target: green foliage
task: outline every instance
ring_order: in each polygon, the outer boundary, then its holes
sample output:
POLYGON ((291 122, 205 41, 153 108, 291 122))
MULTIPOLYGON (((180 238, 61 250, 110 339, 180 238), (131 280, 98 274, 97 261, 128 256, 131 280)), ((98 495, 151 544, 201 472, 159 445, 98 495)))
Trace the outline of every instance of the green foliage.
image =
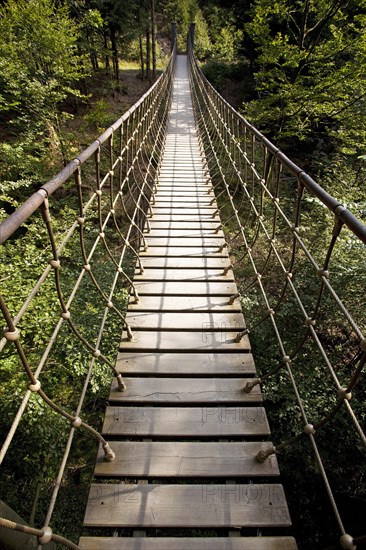
POLYGON ((109 112, 109 105, 107 101, 103 99, 100 99, 94 104, 93 108, 86 113, 83 118, 86 124, 95 130, 101 133, 113 123, 115 119, 114 115, 109 112))
POLYGON ((247 74, 248 70, 247 64, 243 63, 229 63, 215 59, 210 59, 201 67, 205 76, 216 89, 221 93, 221 89, 226 79, 227 80, 241 82, 242 86, 242 93, 246 93, 250 96, 252 92, 250 81, 245 80, 243 83, 243 75, 247 74))
POLYGON ((238 28, 236 24, 235 18, 231 9, 221 7, 212 2, 208 2, 203 8, 205 17, 207 21, 209 30, 209 35, 212 43, 211 54, 213 59, 229 62, 233 62, 237 56, 243 40, 243 33, 242 29, 238 28))
POLYGON ((79 36, 78 26, 69 18, 65 6, 56 8, 51 0, 10 0, 0 11, 0 123, 5 129, 6 140, 0 143, 1 159, 0 164, 1 200, 9 213, 9 208, 15 206, 25 192, 29 193, 34 185, 47 178, 55 168, 60 166, 61 157, 64 153, 58 133, 61 104, 71 97, 79 98, 81 94, 76 85, 85 74, 84 57, 79 55, 77 43, 79 36))
POLYGON ((196 22, 196 28, 195 49, 198 57, 205 57, 210 49, 210 43, 207 26, 206 22, 196 0, 168 0, 164 6, 164 13, 167 19, 177 23, 178 37, 178 49, 182 51, 186 51, 186 44, 188 31, 191 23, 196 22))
POLYGON ((253 3, 251 20, 246 26, 246 30, 256 45, 255 77, 259 99, 245 105, 245 114, 275 139, 292 139, 295 135, 298 140, 305 140, 315 132, 326 137, 327 141, 340 148, 347 154, 362 153, 366 135, 361 122, 365 116, 366 83, 365 79, 366 45, 364 38, 364 30, 366 19, 366 5, 364 1, 342 3, 329 0, 298 0, 294 2, 287 0, 266 1, 257 0, 253 3))
POLYGON ((50 0, 10 0, 0 12, 0 89, 2 97, 0 105, 0 111, 11 111, 13 123, 21 127, 35 121, 38 127, 43 127, 48 120, 52 119, 56 105, 67 98, 70 94, 79 95, 78 91, 72 87, 82 76, 85 61, 77 53, 78 28, 67 15, 65 8, 55 8, 50 0))

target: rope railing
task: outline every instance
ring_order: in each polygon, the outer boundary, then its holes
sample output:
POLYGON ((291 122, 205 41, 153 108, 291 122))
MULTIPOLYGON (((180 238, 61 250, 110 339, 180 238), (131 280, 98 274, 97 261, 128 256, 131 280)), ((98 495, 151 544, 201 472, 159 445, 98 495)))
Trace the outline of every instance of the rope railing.
MULTIPOLYGON (((28 381, 26 385, 22 379, 20 403, 6 434, 0 453, 0 464, 2 464, 11 446, 17 444, 17 433, 34 393, 55 413, 70 423, 70 429, 42 529, 29 528, 0 517, 0 525, 36 536, 41 545, 52 539, 69 548, 78 547, 51 532, 50 524, 76 430, 81 429, 99 441, 104 450, 106 461, 114 461, 115 455, 109 444, 91 424, 83 420, 83 404, 98 365, 105 365, 117 379, 119 390, 123 392, 126 387, 121 374, 116 370, 113 360, 102 350, 108 347, 108 326, 116 321, 125 329, 129 339, 133 337, 132 329, 126 321, 126 305, 130 295, 137 302, 139 297, 132 280, 135 265, 142 273, 143 265, 139 257, 140 246, 145 246, 143 229, 148 223, 150 203, 153 199, 166 132, 167 117, 170 108, 175 52, 174 47, 167 69, 143 97, 74 160, 35 193, 0 225, 0 241, 6 249, 17 239, 21 239, 31 223, 36 223, 40 229, 37 238, 45 240, 39 244, 40 249, 49 251, 50 259, 23 302, 14 311, 11 280, 7 282, 0 295, 0 307, 6 324, 0 344, 0 352, 14 358, 14 369, 20 363, 28 381), (60 355, 72 354, 75 346, 75 360, 84 364, 85 376, 73 411, 63 401, 59 403, 47 381, 49 369, 58 364, 60 355), (40 314, 37 301, 42 292, 47 295, 50 303, 49 311, 41 314, 54 317, 53 329, 45 336, 40 319, 37 334, 32 335, 32 340, 38 340, 41 351, 35 354, 31 344, 21 334, 28 315, 40 314), (69 227, 60 234, 60 218, 63 214, 61 198, 67 194, 67 215, 70 219, 69 227), (93 310, 92 323, 79 321, 85 313, 84 308, 93 310), (87 293, 91 302, 84 305, 80 302, 87 293), (66 349, 65 338, 72 343, 66 349), (70 330, 66 338, 65 327, 70 330), (39 211, 44 225, 42 229, 39 211)), ((51 452, 53 442, 45 441, 51 452)))
POLYGON ((250 393, 256 385, 275 381, 280 392, 292 396, 292 421, 288 428, 290 432, 288 439, 257 455, 257 461, 264 462, 271 454, 279 453, 304 438, 308 438, 318 471, 323 481, 340 533, 340 548, 355 548, 362 538, 348 534, 340 513, 321 450, 323 429, 345 424, 344 440, 357 453, 360 444, 365 445, 366 439, 360 420, 362 401, 360 382, 366 359, 365 320, 359 304, 364 303, 364 289, 356 277, 347 285, 350 266, 358 265, 360 274, 364 266, 366 226, 289 159, 223 99, 205 78, 194 56, 191 41, 189 49, 191 86, 196 122, 203 156, 210 174, 231 260, 246 317, 247 329, 237 334, 237 341, 250 332, 262 353, 255 355, 261 376, 243 386, 243 391, 250 393))

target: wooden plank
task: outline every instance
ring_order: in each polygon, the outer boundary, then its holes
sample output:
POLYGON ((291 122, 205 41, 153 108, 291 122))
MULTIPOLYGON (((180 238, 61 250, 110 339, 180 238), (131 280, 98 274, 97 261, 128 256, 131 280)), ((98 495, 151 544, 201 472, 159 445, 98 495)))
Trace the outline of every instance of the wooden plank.
MULTIPOLYGON (((172 179, 182 179, 183 181, 186 179, 190 181, 191 180, 197 179, 197 177, 198 176, 189 174, 184 171, 172 171, 171 175, 172 179)), ((168 171, 165 171, 164 174, 159 173, 158 180, 158 184, 162 180, 170 179, 169 178, 169 176, 168 171)), ((205 172, 203 176, 205 180, 209 181, 209 175, 205 172)))
POLYGON ((200 269, 151 269, 144 265, 145 269, 143 274, 136 272, 134 276, 134 281, 148 280, 152 281, 156 280, 165 281, 175 281, 179 280, 184 281, 220 281, 225 282, 230 281, 234 281, 233 273, 231 269, 225 275, 223 272, 223 268, 219 269, 209 270, 204 268, 200 269))
POLYGON ((215 196, 212 192, 212 187, 208 187, 207 185, 203 185, 194 187, 181 187, 167 186, 163 187, 159 185, 158 187, 158 191, 155 196, 158 199, 164 200, 164 196, 170 199, 180 198, 182 197, 199 198, 197 199, 210 197, 211 199, 215 196))
POLYGON ((262 464, 254 458, 260 450, 266 450, 274 444, 261 442, 160 442, 156 441, 150 442, 113 441, 110 444, 116 456, 114 462, 107 462, 102 447, 100 446, 94 475, 106 477, 128 476, 135 477, 164 477, 204 478, 230 477, 228 478, 276 476, 279 475, 278 464, 274 454, 262 464))
POLYGON ((163 176, 170 176, 181 170, 185 176, 191 176, 199 178, 204 178, 207 174, 206 170, 204 170, 201 163, 194 165, 188 161, 187 163, 181 163, 174 166, 162 166, 160 173, 163 176))
POLYGON ((228 379, 210 378, 181 378, 123 378, 127 388, 123 393, 118 390, 117 382, 113 380, 109 397, 109 402, 115 404, 140 403, 149 404, 210 404, 215 403, 248 404, 259 403, 263 401, 259 386, 255 386, 250 393, 245 393, 243 389, 248 379, 232 378, 228 379))
POLYGON ((189 257, 148 257, 144 256, 143 263, 144 268, 148 269, 152 268, 157 269, 187 269, 197 271, 200 269, 207 270, 212 270, 214 269, 223 272, 224 269, 230 265, 228 258, 214 257, 199 257, 195 258, 189 257))
POLYGON ((184 151, 188 153, 185 158, 180 160, 179 157, 172 157, 172 161, 169 161, 169 157, 164 156, 164 158, 161 167, 161 172, 166 169, 166 171, 170 170, 175 172, 181 169, 188 172, 206 172, 202 162, 202 158, 199 158, 195 161, 190 155, 190 151, 185 148, 186 147, 181 147, 181 151, 184 151))
POLYGON ((263 407, 223 406, 214 404, 197 407, 183 407, 115 406, 107 407, 103 428, 103 435, 111 437, 152 437, 159 438, 164 437, 175 438, 186 437, 199 439, 208 438, 226 439, 235 437, 266 436, 270 434, 266 413, 263 407))
POLYGON ((206 194, 203 196, 193 195, 195 196, 182 196, 178 194, 166 196, 163 194, 157 193, 155 196, 155 203, 158 207, 160 203, 163 206, 171 206, 179 208, 185 206, 189 208, 196 205, 200 208, 208 206, 216 205, 215 197, 209 196, 206 194))
POLYGON ((181 212, 168 211, 168 213, 166 209, 157 208, 153 208, 153 215, 149 217, 149 221, 155 220, 158 221, 177 221, 181 222, 188 221, 192 221, 201 223, 206 221, 218 223, 222 223, 217 213, 213 215, 215 211, 210 210, 206 210, 199 213, 190 211, 181 212))
POLYGON ((228 312, 241 311, 240 301, 237 297, 231 305, 227 296, 218 296, 213 295, 209 296, 153 296, 144 296, 139 303, 135 303, 135 298, 131 296, 128 308, 132 311, 159 311, 163 310, 167 312, 172 311, 196 311, 209 312, 213 311, 224 312, 228 312))
POLYGON ((201 233, 222 237, 224 234, 216 222, 201 222, 198 220, 193 220, 189 222, 179 222, 152 220, 151 218, 150 223, 150 228, 149 231, 146 225, 144 231, 148 235, 157 235, 172 234, 176 233, 176 236, 186 233, 187 234, 195 232, 203 232, 201 233))
POLYGON ((119 352, 117 356, 116 365, 116 369, 124 375, 129 374, 164 376, 190 376, 194 375, 199 376, 248 375, 252 375, 256 372, 253 357, 250 353, 212 353, 202 354, 186 353, 182 354, 164 353, 158 353, 154 350, 153 352, 119 352))
POLYGON ((157 194, 161 193, 165 196, 171 194, 181 196, 185 196, 187 192, 188 196, 204 196, 210 198, 214 198, 215 194, 212 187, 209 183, 205 183, 204 181, 196 182, 183 181, 179 182, 166 180, 166 181, 161 182, 157 185, 156 190, 157 194))
POLYGON ((144 296, 148 295, 151 296, 155 295, 176 296, 230 296, 237 294, 237 288, 235 282, 229 282, 225 283, 219 282, 183 282, 171 281, 165 282, 163 281, 143 282, 144 281, 135 283, 135 287, 139 295, 144 296))
POLYGON ((181 257, 203 258, 212 256, 220 258, 225 262, 228 257, 227 246, 222 250, 217 246, 211 246, 207 245, 203 247, 196 246, 195 248, 180 246, 181 247, 167 246, 149 246, 147 251, 140 250, 139 254, 141 258, 147 257, 158 256, 181 257))
POLYGON ((154 218, 149 220, 149 224, 152 232, 153 231, 171 230, 171 231, 188 229, 189 230, 203 230, 211 232, 211 231, 215 232, 219 227, 219 231, 221 231, 220 226, 217 222, 193 220, 188 220, 184 222, 178 221, 173 221, 161 220, 154 218))
POLYGON ((159 178, 157 185, 158 189, 165 187, 174 187, 174 189, 183 188, 190 189, 188 188, 201 189, 205 188, 208 189, 209 187, 213 188, 210 180, 206 176, 203 178, 192 178, 188 177, 182 178, 174 176, 172 177, 167 176, 163 176, 159 178))
POLYGON ((153 214, 165 214, 169 215, 175 214, 189 216, 196 216, 200 217, 205 216, 212 216, 217 211, 217 207, 211 206, 193 206, 189 207, 181 206, 182 207, 170 205, 167 203, 166 207, 161 204, 152 205, 153 214))
POLYGON ((144 236, 148 247, 159 247, 157 246, 166 247, 181 247, 197 248, 195 247, 204 248, 208 247, 215 248, 220 251, 220 247, 226 247, 225 239, 221 236, 213 235, 207 235, 205 236, 201 234, 197 236, 185 237, 177 236, 170 236, 160 237, 150 236, 147 232, 144 236))
POLYGON ((80 537, 79 544, 82 550, 186 550, 292 550, 296 550, 297 546, 294 538, 290 537, 243 537, 234 538, 224 537, 161 537, 156 538, 152 537, 134 539, 127 537, 114 537, 108 538, 104 537, 80 537))
POLYGON ((168 211, 174 211, 179 213, 181 211, 185 213, 185 211, 191 211, 192 214, 195 214, 206 211, 211 212, 209 211, 215 212, 217 209, 217 203, 210 204, 210 200, 204 203, 198 202, 197 200, 193 201, 188 201, 180 202, 175 200, 171 201, 156 200, 152 205, 153 211, 156 211, 160 209, 168 211))
MULTIPOLYGON (((178 171, 178 170, 173 173, 171 171, 165 170, 163 170, 163 167, 159 173, 159 181, 166 179, 167 180, 173 180, 185 182, 183 181, 195 181, 198 179, 196 174, 191 174, 187 172, 183 171, 178 171)), ((203 178, 205 181, 209 181, 208 175, 204 172, 203 178)))
POLYGON ((180 176, 176 171, 169 169, 163 169, 159 175, 158 182, 162 181, 169 182, 178 182, 188 184, 192 183, 202 185, 211 185, 211 180, 210 182, 209 176, 206 172, 199 170, 194 171, 188 170, 182 170, 182 174, 180 176))
POLYGON ((221 241, 219 245, 224 242, 224 234, 222 230, 217 230, 214 224, 212 228, 196 228, 198 229, 189 228, 181 229, 169 228, 163 229, 165 228, 156 229, 153 225, 150 229, 150 231, 145 231, 144 234, 145 238, 154 239, 159 238, 164 239, 168 241, 173 238, 187 239, 196 238, 210 239, 211 242, 214 239, 220 239, 221 241))
POLYGON ((166 215, 170 220, 174 215, 177 219, 182 220, 182 216, 194 216, 200 218, 213 219, 213 215, 217 210, 217 208, 211 207, 199 207, 183 208, 185 207, 177 208, 170 206, 163 207, 160 205, 152 206, 153 215, 166 215))
POLYGON ((153 332, 149 331, 133 331, 133 340, 129 340, 124 331, 120 344, 120 351, 148 351, 152 350, 163 352, 174 352, 193 351, 196 353, 204 353, 210 350, 215 351, 236 352, 243 351, 245 352, 250 350, 250 345, 248 336, 244 335, 239 342, 236 341, 237 331, 229 332, 219 330, 215 332, 206 331, 204 326, 201 332, 194 332, 182 331, 178 332, 160 331, 153 332))
POLYGON ((195 164, 199 164, 202 169, 202 155, 198 147, 189 147, 189 154, 188 156, 186 147, 182 147, 178 148, 174 145, 170 146, 168 143, 166 148, 164 150, 164 155, 163 159, 162 167, 176 162, 181 163, 179 162, 189 163, 191 159, 195 164))
POLYGON ((269 527, 290 526, 291 523, 282 486, 277 484, 266 485, 262 484, 210 485, 156 485, 92 484, 84 521, 86 527, 141 527, 146 528, 169 527, 216 528, 219 524, 222 528, 235 527, 269 527))
POLYGON ((175 331, 180 330, 186 330, 190 331, 194 330, 205 331, 228 331, 230 332, 244 330, 245 326, 244 318, 242 313, 219 313, 183 312, 178 315, 175 313, 167 313, 163 311, 157 312, 137 312, 127 311, 126 320, 133 331, 138 330, 164 330, 162 331, 171 330, 175 331))

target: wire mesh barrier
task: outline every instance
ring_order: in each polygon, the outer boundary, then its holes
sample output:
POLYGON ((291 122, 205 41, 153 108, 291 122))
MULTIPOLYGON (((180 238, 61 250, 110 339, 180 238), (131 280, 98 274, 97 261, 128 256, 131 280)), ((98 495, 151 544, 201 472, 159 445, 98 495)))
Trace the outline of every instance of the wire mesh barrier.
MULTIPOLYGON (((143 227, 148 221, 150 202, 157 179, 171 97, 175 52, 174 47, 167 69, 145 95, 126 113, 58 174, 34 194, 0 225, 0 235, 4 260, 0 304, 6 327, 0 345, 2 355, 2 377, 5 382, 2 388, 3 415, 9 422, 2 427, 3 444, 0 455, 0 463, 12 461, 15 454, 26 469, 30 457, 22 456, 22 442, 27 435, 34 440, 35 455, 39 457, 38 470, 30 473, 41 480, 49 463, 57 472, 42 529, 36 529, 5 518, 0 519, 0 526, 38 537, 38 543, 43 545, 52 540, 72 549, 77 546, 52 533, 49 527, 75 435, 80 430, 101 442, 107 461, 114 461, 114 452, 108 443, 84 416, 83 406, 88 392, 96 393, 108 370, 116 377, 120 392, 125 390, 124 380, 115 368, 113 358, 117 345, 113 345, 112 334, 120 334, 123 327, 132 339, 132 329, 125 320, 126 304, 130 293, 139 299, 131 279, 136 265, 143 271, 138 252, 144 245, 143 227), (25 238, 31 236, 37 255, 32 266, 32 278, 28 273, 26 260, 18 269, 11 264, 13 247, 25 238), (52 453, 65 443, 59 463, 53 464, 52 453), (55 424, 54 440, 49 440, 48 416, 55 424), (41 463, 45 456, 51 457, 47 463, 41 463), (64 419, 58 426, 56 418, 64 419), (30 409, 33 417, 27 417, 30 409)), ((35 497, 34 508, 39 497, 35 497)), ((34 521, 35 510, 31 514, 34 521)))
POLYGON ((190 47, 190 76, 196 123, 209 174, 213 184, 232 265, 241 297, 247 325, 246 331, 237 333, 238 342, 246 334, 250 333, 260 377, 242 387, 245 392, 251 392, 256 385, 264 383, 264 392, 269 388, 273 407, 286 422, 287 437, 275 447, 260 452, 256 458, 262 463, 272 454, 294 448, 315 476, 321 476, 334 514, 342 548, 354 548, 366 539, 361 533, 349 533, 342 519, 336 494, 345 482, 350 484, 352 493, 357 493, 357 465, 362 476, 366 438, 362 426, 366 416, 363 403, 365 384, 361 377, 366 361, 366 347, 364 309, 364 286, 366 227, 262 135, 227 103, 208 82, 201 71, 190 47), (302 441, 307 439, 315 460, 310 467, 306 449, 302 441), (343 455, 349 469, 345 472, 334 464, 343 455), (332 442, 331 448, 325 446, 325 441, 332 442), (341 479, 348 473, 349 480, 341 479))

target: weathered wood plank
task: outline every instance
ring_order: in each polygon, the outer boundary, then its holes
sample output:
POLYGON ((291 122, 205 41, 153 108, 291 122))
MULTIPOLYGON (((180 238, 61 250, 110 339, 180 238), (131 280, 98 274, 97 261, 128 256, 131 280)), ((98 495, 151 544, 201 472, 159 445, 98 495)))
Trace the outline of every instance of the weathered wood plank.
POLYGON ((143 296, 139 302, 135 304, 135 300, 132 295, 128 306, 130 311, 159 311, 163 310, 167 312, 182 311, 194 311, 209 312, 213 311, 224 312, 228 312, 241 311, 241 306, 238 298, 231 304, 227 296, 218 296, 213 295, 209 296, 143 296))
MULTIPOLYGON (((169 160, 169 156, 164 156, 164 160, 161 168, 161 172, 166 171, 170 171, 174 172, 181 169, 188 173, 192 172, 197 173, 201 172, 205 173, 206 171, 203 166, 202 162, 202 158, 198 157, 196 160, 189 155, 189 157, 187 156, 183 159, 179 159, 179 157, 172 157, 172 160, 169 160)), ((187 150, 183 147, 181 147, 181 151, 187 150)))
POLYGON ((153 213, 149 220, 168 221, 180 221, 178 222, 189 221, 201 222, 208 221, 213 221, 216 223, 220 223, 220 219, 216 211, 211 209, 203 211, 199 213, 195 210, 193 211, 189 209, 182 212, 174 212, 173 210, 169 211, 163 208, 153 208, 153 213))
POLYGON ((235 282, 185 282, 167 281, 169 282, 159 281, 147 282, 142 281, 135 284, 135 288, 141 297, 146 295, 153 296, 153 295, 176 296, 230 296, 237 294, 237 288, 235 282))
POLYGON ((158 353, 154 352, 119 352, 117 356, 116 369, 123 374, 153 375, 170 376, 174 375, 181 376, 202 376, 245 375, 252 375, 256 372, 253 357, 250 353, 214 353, 200 354, 186 353, 182 354, 164 353, 158 353))
POLYGON ((218 208, 215 202, 212 206, 209 201, 203 203, 196 201, 186 201, 182 202, 176 201, 170 201, 156 200, 154 204, 152 205, 153 211, 158 211, 159 209, 179 213, 181 210, 183 214, 185 211, 198 214, 205 211, 211 212, 215 212, 218 208))
POLYGON ((202 167, 202 163, 199 167, 199 163, 195 166, 188 162, 186 163, 181 163, 174 166, 166 166, 162 165, 160 174, 163 176, 170 176, 180 170, 187 176, 190 176, 201 179, 205 178, 207 176, 207 172, 202 167))
MULTIPOLYGON (((180 221, 160 220, 157 218, 153 218, 149 220, 151 231, 174 230, 190 229, 197 230, 202 230, 210 232, 212 231, 215 232, 220 226, 217 222, 194 220, 187 220, 184 222, 180 221)), ((146 233, 148 228, 145 228, 146 233)))
POLYGON ((241 351, 245 352, 250 350, 250 345, 248 336, 244 335, 239 342, 236 341, 237 335, 237 331, 219 331, 214 332, 208 331, 203 327, 201 332, 183 331, 178 332, 160 331, 155 332, 147 331, 133 331, 133 340, 129 340, 124 331, 120 344, 120 351, 147 351, 154 350, 157 352, 174 352, 193 351, 196 353, 204 353, 208 351, 214 351, 237 352, 241 351))
POLYGON ((159 269, 164 268, 169 269, 186 269, 198 271, 199 269, 208 270, 215 269, 222 272, 226 267, 230 266, 229 258, 213 257, 199 257, 195 258, 189 257, 148 257, 144 256, 143 263, 144 268, 148 269, 153 268, 159 269))
POLYGON ((148 378, 123 378, 127 387, 123 393, 118 390, 117 382, 113 380, 109 397, 110 404, 143 403, 147 405, 156 403, 173 404, 210 404, 215 403, 248 404, 259 403, 263 401, 259 386, 255 386, 249 394, 243 391, 247 379, 229 378, 231 379, 205 378, 148 378))
POLYGON ((149 246, 146 251, 142 250, 138 253, 142 258, 156 256, 183 257, 201 258, 208 257, 216 257, 221 258, 224 263, 228 257, 227 246, 222 250, 217 246, 210 246, 208 243, 207 246, 201 247, 197 246, 193 247, 187 247, 181 246, 177 247, 171 246, 149 246))
POLYGON ((165 182, 174 183, 178 182, 186 184, 207 185, 211 185, 211 182, 209 180, 208 174, 202 171, 194 171, 184 170, 185 174, 182 176, 177 175, 177 173, 170 169, 163 169, 159 176, 159 182, 165 182))
POLYGON ((148 233, 146 230, 144 233, 145 238, 162 238, 168 241, 172 238, 178 238, 185 239, 198 238, 205 239, 209 238, 210 240, 215 239, 221 239, 220 244, 224 242, 224 234, 221 229, 218 232, 215 226, 211 228, 207 229, 204 228, 192 229, 186 227, 181 229, 176 229, 172 228, 166 229, 155 229, 153 225, 148 233))
POLYGON ((211 196, 206 193, 200 195, 196 193, 195 194, 187 193, 182 194, 174 192, 168 194, 166 193, 159 192, 155 194, 155 200, 157 205, 160 201, 165 203, 174 204, 174 206, 180 206, 180 203, 188 203, 189 207, 193 204, 201 206, 208 205, 214 200, 214 196, 211 196))
POLYGON ((168 171, 165 171, 163 175, 159 176, 158 187, 160 184, 165 185, 171 183, 175 184, 178 180, 179 183, 183 183, 186 181, 190 184, 194 182, 198 182, 198 185, 208 185, 212 186, 212 183, 209 178, 209 175, 205 173, 195 174, 186 174, 182 176, 178 171, 171 171, 170 176, 168 171))
POLYGON ((103 428, 104 436, 153 437, 167 437, 172 438, 187 437, 200 439, 207 438, 224 438, 258 436, 265 436, 270 434, 266 413, 263 407, 221 406, 214 404, 200 407, 159 407, 117 406, 107 407, 103 428))
POLYGON ((178 281, 219 281, 223 282, 234 281, 233 273, 231 269, 224 275, 223 269, 179 269, 159 269, 149 268, 144 264, 145 269, 143 274, 136 272, 134 277, 134 281, 178 281))
POLYGON ((161 195, 163 197, 170 197, 173 201, 175 196, 185 197, 187 196, 191 197, 195 197, 202 198, 200 197, 214 198, 215 196, 212 186, 205 183, 193 184, 178 184, 174 183, 170 184, 167 182, 164 184, 159 184, 156 189, 156 198, 161 195))
POLYGON ((177 236, 166 236, 164 237, 150 236, 147 232, 144 236, 148 247, 159 247, 157 246, 165 247, 169 246, 170 247, 200 248, 213 247, 220 251, 220 247, 226 247, 224 237, 215 235, 188 236, 184 238, 177 236))
POLYGON ((199 178, 184 177, 174 176, 171 177, 167 176, 160 176, 159 181, 157 187, 159 189, 165 187, 174 187, 175 189, 179 187, 200 189, 206 187, 206 189, 213 188, 211 183, 207 177, 199 178))
POLYGON ((170 215, 173 214, 177 214, 189 216, 196 216, 200 217, 205 216, 212 216, 217 211, 217 207, 213 206, 198 206, 186 206, 182 204, 182 206, 166 203, 155 203, 152 208, 153 214, 166 214, 170 215))
POLYGON ((147 528, 166 527, 223 527, 260 527, 289 526, 291 523, 282 486, 277 484, 265 485, 261 484, 211 485, 155 485, 92 484, 84 522, 85 526, 102 527, 142 527, 147 528))
POLYGON ((278 464, 274 454, 263 463, 259 463, 255 457, 259 451, 274 446, 270 443, 254 442, 134 442, 114 441, 110 443, 116 456, 114 462, 107 462, 102 447, 99 448, 95 472, 95 476, 112 477, 122 476, 141 477, 161 477, 208 478, 226 477, 230 478, 275 476, 279 475, 278 464))
POLYGON ((94 537, 81 537, 79 543, 82 550, 186 550, 292 550, 296 550, 297 546, 294 538, 290 537, 211 537, 206 538, 202 537, 163 537, 155 538, 151 537, 141 538, 116 537, 112 538, 94 537))
POLYGON ((236 332, 245 329, 244 316, 240 313, 233 313, 229 314, 215 313, 188 312, 177 315, 176 313, 158 312, 137 312, 127 311, 126 320, 133 331, 138 330, 164 330, 162 331, 170 330, 174 331, 181 330, 186 330, 190 331, 195 330, 208 332, 213 331, 223 331, 236 332))
MULTIPOLYGON (((194 216, 202 219, 206 216, 206 219, 213 219, 214 215, 217 211, 217 209, 213 207, 206 207, 186 208, 182 207, 180 208, 176 208, 173 206, 169 207, 169 206, 164 207, 160 205, 152 206, 153 215, 164 215, 168 216, 168 219, 172 219, 172 217, 176 216, 176 219, 183 220, 182 216, 194 216)), ((215 219, 219 219, 217 215, 215 219)))

